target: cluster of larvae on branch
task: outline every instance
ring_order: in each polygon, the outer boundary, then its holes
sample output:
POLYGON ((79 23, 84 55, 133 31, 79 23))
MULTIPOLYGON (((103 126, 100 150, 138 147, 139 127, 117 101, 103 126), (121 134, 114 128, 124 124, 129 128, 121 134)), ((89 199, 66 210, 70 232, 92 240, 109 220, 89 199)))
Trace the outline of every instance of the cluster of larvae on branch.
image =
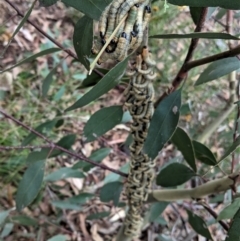
POLYGON ((147 200, 149 191, 154 177, 154 170, 155 162, 145 154, 144 155, 143 148, 144 142, 147 136, 150 121, 154 111, 153 101, 154 97, 154 90, 152 82, 156 77, 156 75, 153 70, 155 63, 152 59, 147 47, 143 47, 142 53, 136 56, 136 62, 132 67, 132 69, 126 73, 130 76, 130 82, 125 92, 125 105, 129 111, 133 119, 131 126, 131 130, 133 141, 130 147, 131 157, 130 168, 126 188, 126 193, 129 203, 129 210, 125 219, 125 228, 124 233, 128 236, 133 237, 140 232, 142 221, 142 211, 143 203, 147 200))
POLYGON ((99 22, 99 36, 95 42, 91 52, 97 55, 104 45, 108 40, 123 18, 126 20, 123 22, 115 35, 111 37, 111 41, 106 48, 100 59, 98 61, 98 65, 109 59, 114 60, 118 62, 124 59, 130 54, 137 50, 142 43, 143 39, 144 32, 147 26, 151 16, 151 9, 149 5, 149 0, 116 0, 106 7, 101 16, 99 22))

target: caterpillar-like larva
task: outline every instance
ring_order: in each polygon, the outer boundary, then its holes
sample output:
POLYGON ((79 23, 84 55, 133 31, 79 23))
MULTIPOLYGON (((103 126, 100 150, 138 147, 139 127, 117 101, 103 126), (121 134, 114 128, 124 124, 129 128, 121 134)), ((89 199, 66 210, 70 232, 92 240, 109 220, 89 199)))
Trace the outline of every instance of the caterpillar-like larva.
POLYGON ((136 63, 132 69, 130 76, 130 82, 124 93, 126 98, 125 105, 132 116, 133 122, 130 127, 133 139, 130 149, 131 158, 130 167, 126 188, 126 194, 128 198, 129 208, 124 224, 125 229, 124 234, 130 237, 134 237, 138 235, 141 229, 142 221, 142 216, 141 218, 143 203, 147 200, 149 191, 154 177, 154 170, 155 162, 149 158, 146 154, 143 153, 143 146, 146 139, 150 122, 154 109, 153 105, 154 93, 152 82, 153 76, 155 76, 153 69, 154 65, 154 61, 149 56, 148 48, 144 47, 142 53, 136 56, 136 63))
POLYGON ((130 54, 137 50, 142 43, 144 30, 145 30, 150 19, 151 13, 151 9, 149 5, 150 0, 115 0, 110 4, 106 7, 101 16, 99 22, 99 36, 95 42, 93 47, 92 53, 97 54, 101 49, 106 42, 111 37, 111 41, 106 48, 104 53, 102 54, 101 58, 98 62, 99 64, 110 59, 114 60, 118 62, 126 58, 128 54, 130 54), (111 36, 121 21, 127 14, 127 16, 119 28, 115 36, 111 36))

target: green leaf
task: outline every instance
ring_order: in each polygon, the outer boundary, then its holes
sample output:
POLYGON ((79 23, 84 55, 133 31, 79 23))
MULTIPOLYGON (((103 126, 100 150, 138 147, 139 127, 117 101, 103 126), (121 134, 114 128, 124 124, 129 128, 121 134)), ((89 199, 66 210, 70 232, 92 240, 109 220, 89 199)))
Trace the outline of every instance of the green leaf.
MULTIPOLYGON (((93 71, 90 75, 87 75, 87 76, 83 81, 79 87, 76 89, 81 89, 93 86, 99 82, 101 78, 100 75, 93 71)), ((97 70, 103 74, 105 75, 109 70, 105 69, 102 69, 98 68, 97 70)))
POLYGON ((149 215, 149 222, 154 222, 162 213, 168 205, 170 203, 166 202, 157 202, 159 203, 155 203, 151 205, 149 215))
POLYGON ((192 141, 196 158, 197 159, 202 162, 208 165, 212 165, 213 166, 217 164, 216 158, 215 157, 209 148, 207 147, 203 144, 194 140, 192 141))
POLYGON ((240 9, 240 2, 238 1, 220 0, 200 0, 202 1, 196 0, 168 0, 168 4, 169 3, 176 5, 183 6, 198 7, 220 7, 228 9, 240 9))
POLYGON ((100 18, 102 12, 105 8, 106 6, 112 2, 112 0, 106 0, 102 1, 98 0, 83 0, 79 1, 73 0, 61 0, 62 2, 68 6, 70 6, 87 15, 91 18, 97 20, 100 18))
POLYGON ((240 198, 236 198, 233 202, 233 203, 224 208, 219 214, 217 218, 218 222, 219 220, 228 219, 232 219, 238 210, 239 210, 240 206, 240 198))
POLYGON ((228 58, 227 58, 215 61, 208 66, 202 73, 199 77, 195 84, 195 86, 197 86, 201 84, 209 82, 209 81, 214 80, 230 73, 235 70, 240 69, 240 62, 238 58, 236 57, 230 57, 228 58))
POLYGON ((89 61, 87 57, 91 54, 91 51, 93 39, 93 20, 87 16, 83 16, 77 23, 74 29, 73 40, 73 44, 79 60, 85 67, 88 71, 89 69, 89 61))
POLYGON ((62 50, 58 48, 49 48, 51 49, 44 50, 35 54, 20 61, 14 65, 2 71, 0 71, 0 74, 10 70, 16 67, 21 65, 22 64, 30 62, 34 60, 39 57, 49 54, 62 50))
POLYGON ((22 179, 19 184, 17 191, 16 198, 16 206, 18 211, 20 211, 30 204, 35 198, 39 192, 41 188, 42 183, 44 174, 45 161, 39 161, 32 163, 27 169, 24 174, 22 179))
MULTIPOLYGON (((53 120, 47 121, 41 124, 35 128, 36 131, 42 134, 45 132, 49 132, 52 128, 53 129, 56 124, 57 124, 58 120, 54 119, 53 120)), ((37 136, 33 133, 32 132, 23 140, 22 145, 23 146, 30 144, 37 136)))
POLYGON ((77 195, 64 200, 66 202, 79 205, 85 204, 89 202, 94 196, 94 194, 90 193, 81 193, 77 195))
POLYGON ((90 118, 86 124, 84 128, 84 137, 86 138, 86 142, 88 142, 92 141, 96 139, 100 136, 104 134, 108 131, 110 130, 117 125, 121 123, 122 118, 123 114, 122 106, 113 106, 109 107, 103 108, 94 113, 90 118))
POLYGON ((219 161, 220 162, 223 160, 235 151, 236 149, 240 144, 240 136, 237 137, 237 138, 233 143, 224 154, 219 161))
POLYGON ((88 104, 94 100, 98 98, 109 91, 111 89, 115 87, 119 82, 119 80, 124 72, 126 68, 129 57, 128 59, 127 57, 124 61, 119 63, 104 76, 94 87, 76 102, 73 105, 66 109, 66 111, 68 111, 76 109, 84 106, 88 104))
POLYGON ((36 0, 34 1, 33 2, 31 6, 24 17, 22 19, 12 35, 11 34, 11 38, 10 38, 8 43, 5 47, 0 56, 0 59, 4 57, 3 56, 5 53, 7 49, 11 43, 16 34, 17 34, 22 27, 29 17, 36 3, 36 0))
POLYGON ((79 205, 71 203, 64 201, 52 201, 51 204, 55 207, 62 209, 70 210, 74 210, 81 211, 82 209, 79 205))
POLYGON ((159 152, 163 147, 166 142, 170 139, 174 132, 177 126, 179 118, 179 112, 181 105, 181 89, 174 92, 165 98, 157 107, 152 118, 149 129, 147 138, 145 142, 144 147, 145 153, 149 155, 150 158, 155 159, 159 152))
POLYGON ((86 220, 92 220, 101 219, 109 216, 110 214, 110 212, 101 212, 97 213, 91 214, 86 217, 86 220))
MULTIPOLYGON (((90 159, 96 162, 100 162, 107 156, 108 156, 112 149, 110 148, 103 148, 95 151, 90 155, 89 159, 90 159)), ((75 169, 81 168, 84 172, 88 172, 94 166, 93 164, 82 161, 79 161, 71 168, 75 169)))
POLYGON ((195 160, 195 155, 193 145, 191 140, 187 133, 182 129, 183 128, 178 127, 175 132, 171 139, 171 140, 177 147, 184 157, 187 162, 192 168, 196 173, 197 170, 195 160))
POLYGON ((179 163, 171 163, 173 164, 169 164, 168 166, 161 170, 157 177, 156 183, 159 185, 163 187, 171 187, 183 184, 191 178, 197 175, 191 169, 184 165, 179 163))
POLYGON ((11 210, 7 210, 5 211, 1 211, 0 214, 0 227, 3 225, 11 210))
POLYGON ((189 222, 192 227, 196 232, 197 233, 211 240, 213 240, 210 233, 204 220, 200 217, 188 210, 186 210, 188 214, 189 220, 188 220, 189 222))
POLYGON ((158 237, 158 241, 173 241, 171 237, 163 234, 160 234, 158 237))
POLYGON ((58 0, 39 0, 40 6, 47 7, 48 7, 55 4, 58 0))
POLYGON ((20 216, 15 216, 11 217, 11 221, 15 223, 19 224, 23 226, 27 226, 31 227, 32 226, 36 226, 38 225, 38 221, 36 219, 29 217, 25 215, 18 215, 20 216))
MULTIPOLYGON (((202 11, 204 9, 201 7, 190 7, 190 13, 194 23, 195 23, 196 26, 198 22, 202 11)), ((216 9, 216 7, 208 7, 207 11, 208 9, 208 11, 207 15, 206 20, 208 20, 216 9)))
POLYGON ((51 85, 53 80, 53 77, 55 74, 59 65, 61 62, 55 66, 48 74, 43 81, 42 90, 42 95, 44 99, 46 97, 51 85))
POLYGON ((180 34, 162 34, 158 35, 150 36, 150 38, 165 39, 175 39, 190 38, 194 38, 211 39, 225 39, 240 40, 239 38, 229 34, 225 33, 206 32, 194 32, 196 33, 180 34))
MULTIPOLYGON (((26 161, 28 163, 36 162, 37 161, 44 160, 48 158, 55 157, 63 153, 63 152, 57 149, 47 148, 46 148, 39 151, 35 151, 30 153, 29 154, 26 161)), ((70 149, 71 146, 75 143, 76 135, 74 134, 70 134, 59 140, 61 141, 57 142, 57 145, 62 147, 66 149, 70 149)))
POLYGON ((117 206, 119 202, 119 198, 122 190, 123 188, 123 183, 117 181, 115 182, 108 183, 103 186, 100 191, 100 200, 103 202, 108 202, 113 200, 114 205, 117 206))
MULTIPOLYGON (((4 238, 10 235, 11 232, 13 231, 14 225, 13 223, 7 223, 3 226, 2 231, 0 237, 1 238, 4 238)), ((0 240, 3 241, 1 239, 0 240)))
POLYGON ((240 234, 239 230, 240 224, 240 210, 239 208, 233 219, 231 223, 230 230, 229 228, 228 233, 226 237, 225 241, 239 241, 240 239, 240 234))
POLYGON ((83 178, 86 176, 83 173, 78 170, 75 170, 71 168, 65 167, 63 167, 47 175, 44 179, 44 181, 50 182, 54 182, 62 179, 71 178, 83 178))
POLYGON ((193 21, 195 25, 197 25, 200 17, 201 15, 202 9, 204 8, 200 7, 190 7, 189 10, 190 8, 190 13, 193 21))
POLYGON ((57 235, 56 235, 47 240, 48 241, 67 241, 67 237, 64 235, 59 235, 61 234, 57 235))

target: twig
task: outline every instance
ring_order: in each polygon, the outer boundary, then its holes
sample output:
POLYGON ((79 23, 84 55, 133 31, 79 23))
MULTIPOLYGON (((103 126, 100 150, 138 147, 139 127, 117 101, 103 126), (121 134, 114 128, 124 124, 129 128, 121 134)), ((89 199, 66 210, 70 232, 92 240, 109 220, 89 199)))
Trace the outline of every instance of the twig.
POLYGON ((181 221, 185 231, 186 235, 187 236, 188 236, 188 232, 186 227, 186 223, 184 219, 179 211, 172 202, 170 205, 179 217, 181 221))
POLYGON ((62 151, 68 154, 69 155, 85 161, 86 162, 90 163, 103 169, 108 170, 115 173, 120 175, 124 177, 127 177, 127 174, 117 170, 111 168, 103 164, 98 163, 91 160, 83 156, 68 150, 62 147, 57 145, 49 139, 40 133, 28 126, 23 123, 12 116, 6 113, 2 110, 0 108, 0 113, 7 118, 11 120, 20 126, 29 131, 49 143, 51 148, 54 148, 62 151))
MULTIPOLYGON (((38 31, 44 36, 47 38, 57 46, 64 51, 73 58, 77 60, 78 60, 78 58, 74 52, 73 52, 69 49, 65 49, 64 46, 57 41, 48 34, 45 32, 33 22, 32 21, 28 19, 27 22, 30 24, 38 31)), ((19 16, 24 17, 24 15, 11 1, 7 0, 5 0, 17 13, 19 16)), ((101 73, 101 72, 96 69, 92 70, 97 74, 102 77, 105 75, 101 73)))
MULTIPOLYGON (((162 99, 166 97, 169 93, 169 91, 172 92, 177 89, 177 88, 187 76, 188 72, 188 71, 185 67, 186 65, 192 58, 194 51, 196 48, 198 44, 199 40, 199 38, 192 38, 191 41, 186 57, 183 64, 178 73, 172 82, 172 86, 170 90, 168 91, 168 93, 166 92, 156 101, 155 106, 156 106, 160 103, 162 99)), ((207 13, 207 8, 203 8, 201 13, 200 16, 198 23, 195 28, 194 32, 201 32, 202 29, 204 25, 207 13)))
POLYGON ((231 112, 235 109, 235 105, 231 104, 232 105, 227 105, 226 108, 221 111, 217 118, 216 118, 205 127, 203 132, 196 137, 196 140, 202 143, 206 142, 209 138, 216 130, 224 120, 226 120, 231 112))
MULTIPOLYGON (((204 202, 199 202, 205 209, 206 210, 216 219, 217 219, 218 215, 216 214, 214 210, 210 209, 212 208, 204 202)), ((223 221, 221 220, 218 221, 219 223, 223 228, 225 230, 228 232, 229 228, 229 225, 223 221)))

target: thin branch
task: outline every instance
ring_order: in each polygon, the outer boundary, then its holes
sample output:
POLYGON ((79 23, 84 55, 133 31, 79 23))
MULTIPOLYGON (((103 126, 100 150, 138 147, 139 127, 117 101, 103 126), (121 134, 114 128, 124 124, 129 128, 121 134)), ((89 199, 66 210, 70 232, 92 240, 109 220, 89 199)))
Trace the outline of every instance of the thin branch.
POLYGON ((237 173, 237 172, 230 175, 217 179, 210 181, 199 186, 194 188, 186 189, 156 189, 149 191, 149 196, 147 201, 145 202, 149 203, 152 202, 167 201, 169 202, 181 200, 185 200, 198 199, 212 194, 217 193, 231 189, 235 189, 236 182, 237 183, 239 183, 240 179, 240 177, 239 179, 240 173, 237 173))
POLYGON ((54 148, 66 153, 69 155, 85 161, 86 162, 90 163, 95 166, 97 166, 103 169, 108 170, 115 173, 120 175, 124 177, 127 177, 127 174, 117 170, 111 168, 103 164, 98 163, 89 159, 82 155, 77 154, 62 147, 57 145, 49 139, 40 133, 28 126, 23 123, 12 116, 6 113, 2 110, 0 108, 0 113, 7 118, 11 120, 15 123, 39 137, 49 143, 51 148, 54 148))
POLYGON ((234 104, 230 104, 225 107, 225 109, 221 110, 217 118, 216 118, 205 127, 203 132, 196 137, 196 140, 202 143, 206 142, 212 135, 220 125, 222 122, 226 120, 233 111, 235 109, 235 105, 234 104))
MULTIPOLYGON (((155 106, 157 106, 161 101, 164 98, 170 93, 177 89, 177 88, 183 81, 187 77, 188 71, 185 67, 188 62, 192 59, 194 51, 196 48, 198 44, 199 40, 199 38, 192 38, 191 41, 188 51, 188 52, 182 66, 179 71, 178 73, 172 82, 172 86, 168 92, 166 92, 156 101, 155 106)), ((207 8, 203 8, 201 12, 200 17, 197 24, 195 29, 194 32, 201 32, 201 31, 203 28, 205 21, 207 13, 207 8)))
MULTIPOLYGON (((199 202, 205 209, 206 210, 207 210, 216 220, 218 216, 216 212, 213 210, 211 208, 208 204, 207 206, 207 203, 201 201, 199 202)), ((224 230, 228 232, 229 229, 229 225, 223 221, 221 220, 218 221, 221 226, 222 226, 224 230)))
MULTIPOLYGON (((30 24, 38 31, 44 36, 47 38, 57 46, 64 51, 73 58, 77 60, 78 60, 78 58, 74 52, 73 52, 69 49, 65 49, 63 45, 61 44, 55 39, 45 32, 33 22, 32 21, 28 19, 27 22, 30 24)), ((11 1, 7 0, 5 0, 17 13, 19 16, 24 17, 24 15, 11 1)), ((97 74, 102 77, 105 75, 101 73, 101 72, 96 69, 92 70, 97 74)))
POLYGON ((239 45, 234 48, 230 50, 217 54, 207 57, 198 60, 192 61, 190 62, 185 65, 185 70, 188 71, 193 68, 210 63, 215 61, 218 60, 230 57, 232 57, 236 56, 240 54, 240 45, 239 45))

